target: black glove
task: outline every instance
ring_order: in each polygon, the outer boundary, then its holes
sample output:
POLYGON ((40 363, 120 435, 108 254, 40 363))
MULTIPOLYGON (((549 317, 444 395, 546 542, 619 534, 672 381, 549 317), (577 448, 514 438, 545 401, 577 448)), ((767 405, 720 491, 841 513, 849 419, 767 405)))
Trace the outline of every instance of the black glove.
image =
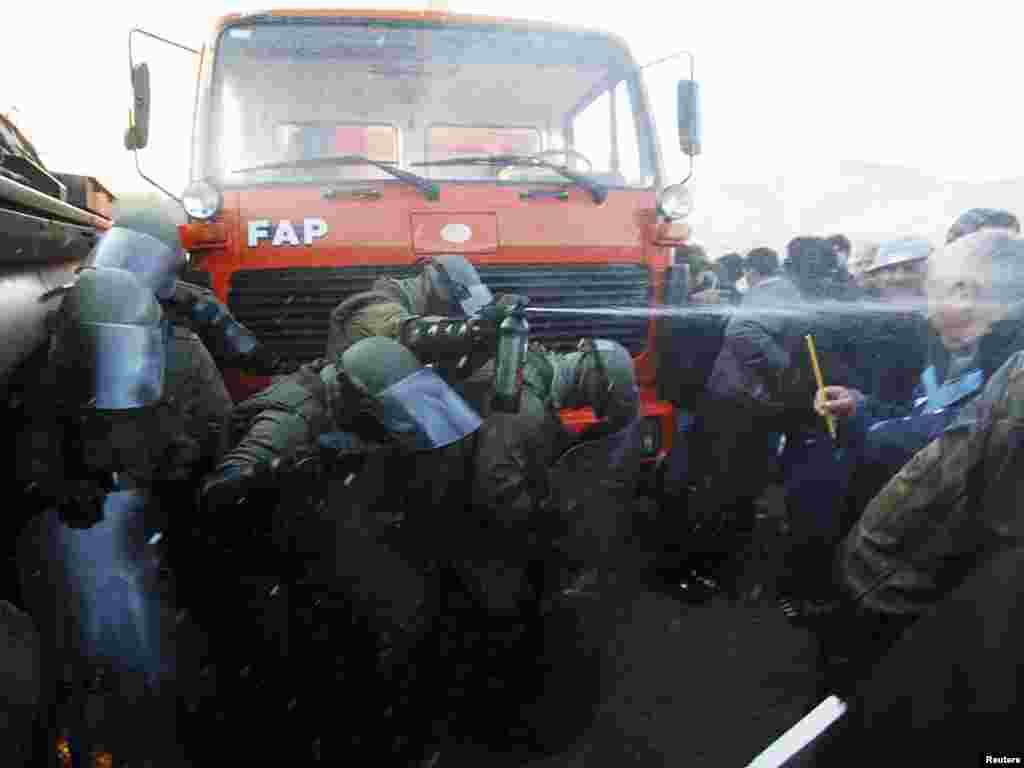
POLYGON ((240 467, 235 465, 228 465, 219 469, 203 482, 200 492, 200 499, 203 509, 217 513, 242 502, 249 492, 272 482, 274 472, 271 465, 261 464, 240 467))

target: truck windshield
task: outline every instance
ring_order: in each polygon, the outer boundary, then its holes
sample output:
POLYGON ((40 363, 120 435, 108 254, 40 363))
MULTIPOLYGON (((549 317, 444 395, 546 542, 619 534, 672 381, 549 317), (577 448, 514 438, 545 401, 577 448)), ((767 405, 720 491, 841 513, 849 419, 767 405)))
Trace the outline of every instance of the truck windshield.
POLYGON ((208 175, 228 186, 268 183, 315 183, 394 179, 394 175, 371 164, 322 164, 302 162, 342 155, 358 155, 442 181, 493 181, 573 185, 573 181, 550 166, 561 166, 607 188, 651 188, 657 181, 653 126, 642 106, 638 72, 627 52, 611 39, 594 33, 502 27, 288 19, 230 27, 221 36, 214 71, 214 92, 208 175), (525 165, 438 163, 467 155, 538 155, 543 162, 525 165))

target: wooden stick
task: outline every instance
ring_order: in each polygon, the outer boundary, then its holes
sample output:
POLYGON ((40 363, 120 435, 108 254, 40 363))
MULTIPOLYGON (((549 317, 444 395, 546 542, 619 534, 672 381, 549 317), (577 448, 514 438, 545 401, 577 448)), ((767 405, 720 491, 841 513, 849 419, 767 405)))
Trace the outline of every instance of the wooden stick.
MULTIPOLYGON (((813 336, 809 334, 805 336, 816 380, 819 391, 825 388, 824 382, 817 356, 813 336)), ((833 440, 836 440, 836 429, 834 420, 831 415, 826 413, 824 416, 829 432, 833 440)))

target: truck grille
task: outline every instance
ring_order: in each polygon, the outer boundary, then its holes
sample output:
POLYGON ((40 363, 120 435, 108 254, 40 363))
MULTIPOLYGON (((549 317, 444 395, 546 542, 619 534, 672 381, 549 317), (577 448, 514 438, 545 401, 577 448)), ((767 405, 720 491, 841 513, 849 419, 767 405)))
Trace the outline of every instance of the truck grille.
MULTIPOLYGON (((227 300, 233 315, 285 360, 308 361, 324 355, 330 311, 348 296, 370 289, 374 280, 382 276, 411 277, 418 273, 418 267, 350 267, 239 270, 233 274, 227 300)), ((560 265, 555 267, 528 265, 477 265, 482 279, 494 293, 515 293, 529 296, 532 306, 566 308, 603 307, 647 307, 649 300, 649 272, 644 265, 560 265)), ((556 349, 572 346, 583 336, 615 339, 636 355, 646 347, 647 320, 645 316, 556 315, 544 316, 530 315, 531 338, 556 349)))

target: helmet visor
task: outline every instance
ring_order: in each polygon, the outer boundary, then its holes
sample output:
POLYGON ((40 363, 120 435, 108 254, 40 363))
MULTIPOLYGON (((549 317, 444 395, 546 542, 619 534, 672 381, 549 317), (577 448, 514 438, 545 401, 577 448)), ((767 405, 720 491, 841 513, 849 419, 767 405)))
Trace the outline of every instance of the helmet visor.
POLYGON ((431 368, 424 368, 404 378, 381 392, 375 399, 375 415, 387 431, 414 450, 427 450, 441 448, 461 440, 479 429, 482 422, 477 413, 439 376, 431 368))
POLYGON ((176 277, 185 262, 184 253, 173 249, 156 237, 128 229, 114 227, 103 236, 87 261, 87 265, 99 268, 110 267, 119 268, 131 272, 152 289, 159 298, 166 299, 173 296, 176 277))
POLYGON ((481 282, 479 274, 470 262, 460 256, 438 256, 432 260, 444 288, 451 298, 452 304, 458 306, 466 316, 475 315, 479 310, 493 301, 493 296, 490 290, 481 282))
POLYGON ((125 410, 142 408, 153 404, 162 398, 166 365, 166 348, 163 326, 86 323, 83 328, 87 342, 85 359, 81 353, 76 357, 80 364, 76 368, 75 385, 78 389, 75 394, 79 402, 92 410, 125 410))

